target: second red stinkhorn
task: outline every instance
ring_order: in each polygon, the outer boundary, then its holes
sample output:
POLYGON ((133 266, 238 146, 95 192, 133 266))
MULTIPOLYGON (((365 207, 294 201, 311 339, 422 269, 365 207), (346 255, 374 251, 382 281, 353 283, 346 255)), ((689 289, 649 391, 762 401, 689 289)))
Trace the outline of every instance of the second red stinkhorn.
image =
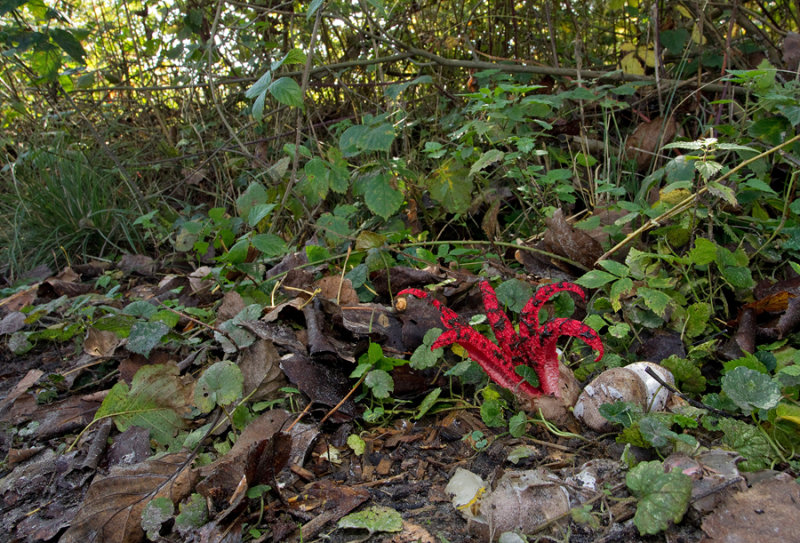
POLYGON ((464 348, 469 356, 480 365, 494 382, 524 397, 535 398, 547 395, 559 397, 559 364, 556 344, 560 336, 570 336, 578 338, 598 352, 597 361, 603 357, 603 344, 596 331, 581 322, 567 318, 557 318, 539 324, 539 310, 553 295, 563 291, 573 292, 584 298, 584 291, 575 284, 563 282, 546 285, 538 289, 535 294, 525 305, 520 316, 519 333, 515 330, 507 315, 502 311, 494 291, 488 282, 484 281, 480 286, 487 317, 496 339, 497 345, 469 326, 454 312, 429 296, 426 292, 416 289, 405 289, 397 294, 431 299, 431 303, 440 311, 442 322, 446 329, 434 343, 432 349, 457 344, 464 348), (525 365, 533 368, 539 378, 539 387, 534 386, 517 374, 515 367, 525 365))

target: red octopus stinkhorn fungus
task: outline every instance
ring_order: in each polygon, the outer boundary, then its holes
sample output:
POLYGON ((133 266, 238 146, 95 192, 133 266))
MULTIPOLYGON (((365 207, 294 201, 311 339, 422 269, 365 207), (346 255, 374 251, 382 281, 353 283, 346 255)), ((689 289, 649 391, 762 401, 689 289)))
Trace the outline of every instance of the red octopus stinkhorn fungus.
POLYGON ((500 306, 494 291, 488 282, 484 281, 480 286, 487 318, 497 340, 495 344, 465 323, 457 314, 429 296, 426 292, 416 289, 405 289, 397 294, 431 299, 431 303, 440 311, 442 322, 446 329, 432 346, 432 350, 456 343, 464 348, 470 357, 480 365, 494 382, 529 400, 543 396, 559 396, 559 362, 556 346, 559 336, 570 336, 578 338, 598 352, 597 361, 603 357, 603 344, 595 330, 577 320, 566 318, 553 319, 539 325, 539 310, 553 295, 563 291, 573 292, 584 298, 584 291, 575 284, 563 282, 546 285, 538 289, 522 310, 518 334, 500 306), (539 379, 539 387, 533 386, 516 373, 515 368, 520 365, 526 365, 533 368, 539 379))

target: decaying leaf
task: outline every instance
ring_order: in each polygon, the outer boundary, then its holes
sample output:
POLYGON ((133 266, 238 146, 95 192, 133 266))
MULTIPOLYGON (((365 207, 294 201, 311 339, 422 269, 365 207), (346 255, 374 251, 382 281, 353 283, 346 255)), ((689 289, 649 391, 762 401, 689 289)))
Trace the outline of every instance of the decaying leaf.
POLYGON ((658 117, 650 121, 638 125, 634 131, 628 138, 626 142, 626 153, 628 158, 636 161, 638 169, 643 170, 653 162, 657 152, 663 145, 672 141, 677 131, 678 126, 675 120, 671 117, 665 121, 662 117, 658 117))
POLYGON ((87 491, 82 507, 67 532, 59 540, 63 543, 137 543, 143 539, 144 533, 141 524, 142 511, 150 500, 161 497, 167 497, 176 504, 190 493, 197 477, 191 469, 189 453, 176 453, 130 466, 112 468, 107 476, 97 476, 87 491))
POLYGON ((544 243, 547 251, 566 257, 579 263, 588 269, 593 268, 594 264, 602 255, 604 251, 600 243, 584 231, 576 229, 567 222, 561 209, 557 209, 551 217, 546 220, 548 228, 544 236, 544 243))

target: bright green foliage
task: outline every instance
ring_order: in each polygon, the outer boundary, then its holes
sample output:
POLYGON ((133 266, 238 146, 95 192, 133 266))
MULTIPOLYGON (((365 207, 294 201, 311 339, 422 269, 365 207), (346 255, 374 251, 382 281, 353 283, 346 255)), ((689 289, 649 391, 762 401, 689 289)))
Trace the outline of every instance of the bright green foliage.
POLYGON ((410 366, 415 369, 422 370, 432 367, 440 362, 444 349, 440 348, 431 351, 431 347, 436 340, 441 335, 442 331, 440 328, 432 328, 426 332, 421 345, 416 348, 410 359, 410 366))
POLYGON ((402 530, 403 524, 403 520, 400 514, 395 510, 387 507, 377 506, 373 506, 345 516, 338 521, 337 527, 341 529, 356 529, 368 531, 369 535, 382 532, 398 532, 402 530))
POLYGON ((194 391, 194 404, 202 413, 208 413, 217 406, 227 406, 241 398, 243 390, 243 376, 238 366, 233 362, 228 360, 215 363, 205 370, 196 383, 194 391))
POLYGON ((139 426, 149 430, 152 438, 164 446, 172 443, 177 432, 185 426, 184 415, 188 411, 187 394, 180 379, 177 365, 160 364, 144 366, 137 371, 130 386, 123 382, 113 386, 95 414, 95 420, 111 417, 121 433, 132 426, 139 426))
POLYGON ((626 477, 626 484, 631 492, 638 500, 634 521, 641 535, 655 534, 668 528, 670 521, 675 523, 680 522, 688 507, 692 489, 692 482, 690 477, 677 471, 665 473, 663 465, 660 461, 641 462, 630 470, 626 477))

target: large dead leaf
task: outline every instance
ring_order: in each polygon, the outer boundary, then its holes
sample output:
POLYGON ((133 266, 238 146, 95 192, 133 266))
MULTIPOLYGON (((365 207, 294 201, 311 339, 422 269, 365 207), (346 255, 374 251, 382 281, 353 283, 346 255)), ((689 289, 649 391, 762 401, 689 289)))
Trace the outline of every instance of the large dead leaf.
POLYGON ((784 40, 783 49, 783 60, 785 63, 788 70, 792 72, 797 72, 800 65, 800 35, 796 32, 788 32, 784 40))
POLYGON ((158 497, 167 497, 175 503, 179 502, 191 492, 196 476, 190 467, 190 455, 186 453, 177 453, 133 465, 112 468, 107 476, 95 478, 88 490, 82 506, 67 532, 60 539, 60 543, 135 543, 143 540, 144 534, 141 525, 141 513, 149 501, 158 497))
POLYGON ((285 385, 286 381, 280 367, 280 355, 272 342, 264 339, 258 339, 250 346, 241 350, 238 365, 244 378, 243 389, 243 395, 250 398, 250 401, 255 402, 268 398, 285 385))
POLYGON ((568 223, 561 209, 557 209, 551 218, 546 220, 548 228, 544 236, 544 242, 548 250, 553 253, 570 258, 588 269, 592 268, 599 257, 603 255, 603 249, 600 243, 583 231, 576 229, 568 223))
POLYGON ((117 427, 121 432, 134 425, 149 429, 153 438, 163 444, 170 443, 177 431, 184 426, 183 414, 187 411, 191 392, 181 381, 177 364, 144 365, 135 375, 130 387, 125 383, 117 383, 108 394, 95 415, 95 419, 106 417, 112 417, 117 427))
POLYGON ((775 477, 756 483, 747 491, 731 495, 703 520, 702 529, 707 534, 709 543, 730 543, 749 542, 772 543, 795 542, 800 541, 800 524, 797 520, 800 515, 800 486, 792 478, 785 474, 780 474, 775 477))
POLYGON ((626 142, 626 153, 628 158, 636 161, 638 169, 642 170, 648 167, 654 159, 658 150, 665 144, 671 142, 677 131, 677 122, 671 117, 665 121, 662 117, 657 117, 651 121, 639 124, 634 131, 628 138, 626 142))

